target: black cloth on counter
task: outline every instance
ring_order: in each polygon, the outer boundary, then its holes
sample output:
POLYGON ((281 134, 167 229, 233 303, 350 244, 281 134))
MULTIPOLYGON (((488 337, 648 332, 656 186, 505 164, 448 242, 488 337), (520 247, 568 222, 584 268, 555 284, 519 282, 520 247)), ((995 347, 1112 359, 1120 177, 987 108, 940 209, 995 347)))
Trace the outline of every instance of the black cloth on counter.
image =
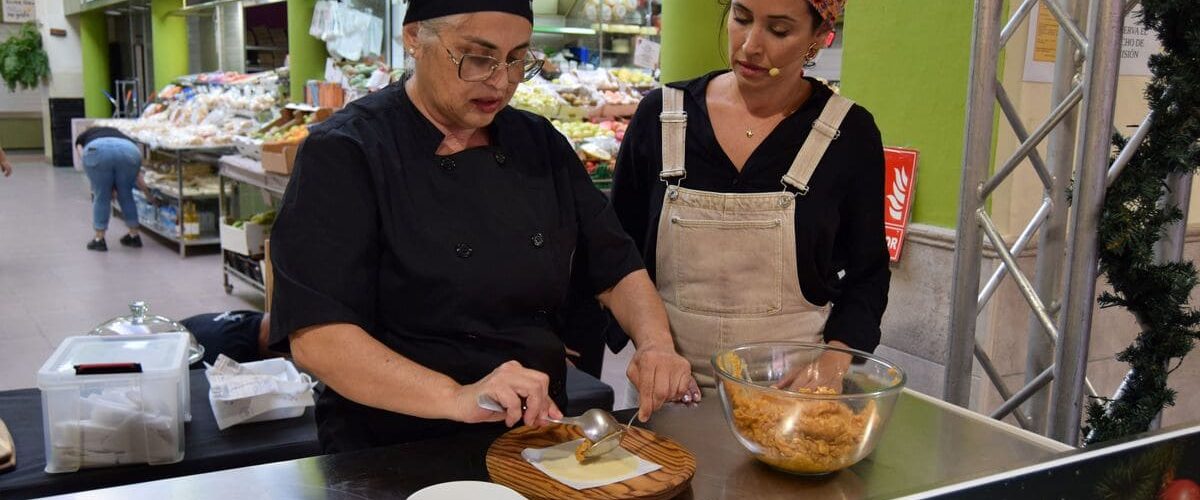
POLYGON ((202 370, 190 370, 190 380, 192 419, 184 428, 185 451, 184 460, 178 463, 162 465, 135 465, 80 470, 72 473, 49 474, 44 471, 46 464, 40 390, 24 389, 0 392, 0 418, 4 419, 16 443, 17 465, 15 470, 0 474, 0 497, 6 500, 47 496, 114 486, 312 456, 320 454, 312 408, 308 408, 303 416, 291 419, 238 425, 222 431, 218 429, 208 398, 209 383, 202 370))
POLYGON ((77 136, 75 144, 80 147, 85 147, 93 140, 101 138, 118 138, 128 140, 134 142, 130 138, 114 128, 110 127, 92 127, 77 136))
MULTIPOLYGON (((228 312, 202 314, 189 317, 179 322, 190 331, 200 345, 204 346, 205 353, 202 363, 214 364, 220 353, 240 363, 262 360, 258 347, 258 338, 264 314, 256 311, 226 311, 228 312)), ((191 368, 202 368, 203 364, 199 362, 191 368)))
MULTIPOLYGON (((314 128, 296 156, 296 166, 271 233, 275 280, 270 349, 287 352, 289 334, 308 327, 334 323, 354 324, 402 356, 464 384, 476 382, 510 359, 550 375, 550 395, 564 407, 565 355, 557 313, 566 302, 573 272, 579 273, 593 294, 610 288, 627 275, 643 267, 638 251, 619 223, 606 196, 596 188, 567 140, 545 118, 505 106, 489 128, 491 144, 444 157, 435 154, 444 136, 411 102, 401 82, 357 101, 314 128)), ((318 402, 317 419, 326 452, 344 451, 434 437, 464 431, 468 424, 411 417, 361 405, 327 389, 318 402)))
MULTIPOLYGON (((885 168, 881 135, 870 112, 856 104, 842 123, 840 137, 832 143, 813 174, 808 195, 796 197, 795 215, 797 268, 801 290, 810 303, 821 306, 834 303, 823 334, 827 341, 839 340, 856 349, 872 352, 880 340, 880 321, 886 306, 890 279, 889 260, 883 225, 885 168)), ((685 147, 686 178, 680 182, 683 188, 722 193, 758 193, 783 191, 782 180, 833 92, 828 87, 810 78, 815 93, 795 112, 783 120, 752 153, 740 173, 717 141, 707 109, 706 91, 711 80, 726 71, 713 72, 693 80, 669 84, 684 91, 684 107, 688 120, 685 147)), ((649 273, 654 277, 659 220, 666 185, 659 177, 662 170, 661 130, 662 90, 654 90, 640 104, 625 135, 615 168, 612 199, 618 218, 640 248, 649 273)), ((620 340, 611 345, 616 351, 625 344, 618 327, 610 332, 620 340)))
MULTIPOLYGON (((44 472, 45 460, 40 390, 36 389, 0 391, 0 416, 6 423, 15 441, 17 454, 17 468, 0 475, 0 499, 11 500, 69 493, 313 456, 321 454, 312 408, 307 409, 303 416, 292 419, 236 425, 223 431, 218 429, 208 399, 208 382, 201 369, 190 371, 192 421, 184 425, 185 453, 182 463, 163 465, 139 465, 81 470, 73 473, 51 474, 44 472)), ((566 377, 570 403, 563 411, 568 415, 578 415, 591 408, 612 409, 614 398, 612 387, 575 369, 568 369, 566 377)), ((505 429, 492 427, 489 431, 498 434, 505 429)), ((452 457, 461 461, 465 457, 452 457)))

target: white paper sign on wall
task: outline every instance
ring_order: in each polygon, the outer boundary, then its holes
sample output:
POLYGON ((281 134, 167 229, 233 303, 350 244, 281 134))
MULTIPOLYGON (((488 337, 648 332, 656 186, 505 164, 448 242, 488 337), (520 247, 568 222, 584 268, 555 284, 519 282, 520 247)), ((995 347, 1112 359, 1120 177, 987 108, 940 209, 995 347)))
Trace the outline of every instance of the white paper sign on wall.
POLYGON ((656 69, 659 65, 661 49, 661 45, 658 43, 643 37, 637 37, 633 65, 652 70, 656 69))
POLYGON ((2 18, 4 23, 20 23, 36 21, 36 0, 0 0, 3 13, 2 18))
MULTIPOLYGON (((1056 56, 1059 26, 1053 15, 1039 4, 1030 15, 1030 25, 1025 60, 1024 80, 1032 82, 1052 82, 1056 56)), ((1151 55, 1161 52, 1161 45, 1156 33, 1145 28, 1141 22, 1141 6, 1137 6, 1125 19, 1121 48, 1120 74, 1131 76, 1151 76, 1147 61, 1151 55)))

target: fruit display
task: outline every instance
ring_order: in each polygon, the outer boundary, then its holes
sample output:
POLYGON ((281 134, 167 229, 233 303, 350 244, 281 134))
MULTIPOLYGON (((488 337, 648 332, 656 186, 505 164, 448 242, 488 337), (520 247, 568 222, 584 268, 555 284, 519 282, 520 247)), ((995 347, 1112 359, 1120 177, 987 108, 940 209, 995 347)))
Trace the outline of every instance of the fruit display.
POLYGON ((558 92, 562 99, 570 105, 578 107, 595 107, 598 103, 596 96, 590 89, 581 86, 576 88, 566 89, 562 89, 558 92))
POLYGON ((538 77, 520 86, 511 102, 513 106, 550 118, 554 127, 570 141, 594 182, 602 188, 610 184, 616 158, 628 126, 628 117, 632 116, 645 93, 657 85, 652 75, 640 69, 584 69, 564 67, 558 75, 548 82, 538 77))
POLYGON ((295 119, 283 123, 275 127, 262 130, 249 134, 250 138, 267 142, 300 142, 308 136, 308 125, 312 124, 315 114, 306 114, 303 118, 295 119))
POLYGON ((554 117, 563 102, 558 94, 544 85, 531 82, 519 85, 510 103, 514 108, 525 110, 546 117, 554 117))
POLYGON ((606 136, 615 138, 615 132, 590 122, 564 122, 556 120, 551 122, 557 130, 573 142, 579 142, 589 138, 606 136))
POLYGON ((636 94, 636 91, 628 90, 621 90, 617 91, 603 91, 602 94, 606 104, 615 105, 635 105, 639 103, 641 99, 640 95, 636 94))
POLYGON ((599 123, 598 125, 602 128, 613 132, 613 137, 619 142, 623 141, 628 126, 628 122, 617 120, 607 120, 599 123))
POLYGON ((274 94, 261 87, 244 86, 240 87, 169 87, 161 94, 175 96, 147 106, 140 118, 132 120, 101 120, 96 125, 116 128, 131 138, 154 147, 176 149, 226 147, 231 145, 235 136, 246 134, 254 130, 258 124, 252 116, 268 113, 274 107, 276 100, 274 94))
POLYGON ((307 125, 300 124, 268 134, 264 138, 264 142, 300 142, 308 136, 308 129, 307 125))
POLYGON ((601 91, 606 90, 619 90, 621 85, 620 81, 608 71, 603 69, 586 70, 582 69, 576 69, 564 72, 552 82, 563 87, 573 88, 582 86, 601 91))
POLYGON ((232 225, 238 228, 243 228, 246 223, 264 226, 272 226, 276 216, 276 210, 269 210, 255 214, 249 218, 236 220, 232 225))
POLYGON ((652 87, 657 84, 653 77, 644 71, 636 69, 622 68, 611 69, 611 74, 620 81, 628 85, 640 88, 652 87))
POLYGON ((269 72, 250 74, 246 74, 230 71, 223 72, 222 71, 183 76, 176 80, 183 85, 238 85, 255 82, 273 76, 269 72))
POLYGON ((345 78, 345 86, 351 89, 368 90, 368 83, 376 71, 382 71, 389 74, 389 81, 392 80, 391 70, 388 66, 380 62, 354 62, 346 61, 338 65, 345 78))

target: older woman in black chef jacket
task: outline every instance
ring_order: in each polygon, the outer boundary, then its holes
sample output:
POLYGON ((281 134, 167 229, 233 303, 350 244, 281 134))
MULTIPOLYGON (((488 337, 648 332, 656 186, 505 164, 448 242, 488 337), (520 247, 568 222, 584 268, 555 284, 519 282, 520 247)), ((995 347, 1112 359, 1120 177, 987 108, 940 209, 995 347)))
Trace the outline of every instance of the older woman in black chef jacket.
POLYGON ((314 129, 302 148, 272 235, 276 283, 272 320, 272 347, 289 349, 298 363, 328 384, 316 408, 320 440, 328 453, 448 435, 485 422, 538 425, 544 417, 559 417, 564 400, 565 351, 552 317, 566 299, 571 273, 583 273, 601 300, 630 332, 639 350, 628 372, 641 394, 642 420, 667 401, 693 397, 694 384, 686 360, 674 351, 665 312, 633 242, 623 231, 606 198, 593 185, 568 142, 543 118, 506 107, 518 84, 537 73, 542 63, 530 53, 532 14, 529 0, 410 0, 403 37, 416 66, 414 77, 359 100, 314 129), (476 399, 486 394, 506 408, 504 414, 479 408, 476 399))

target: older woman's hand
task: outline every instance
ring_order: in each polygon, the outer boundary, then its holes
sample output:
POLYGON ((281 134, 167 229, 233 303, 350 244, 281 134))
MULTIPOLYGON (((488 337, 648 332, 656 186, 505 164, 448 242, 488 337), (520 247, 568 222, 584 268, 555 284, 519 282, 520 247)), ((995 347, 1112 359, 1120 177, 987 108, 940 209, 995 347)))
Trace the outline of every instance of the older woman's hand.
POLYGON ((642 422, 647 422, 653 411, 658 411, 666 402, 700 402, 700 391, 692 375, 690 363, 675 351, 672 345, 649 344, 638 347, 627 370, 627 375, 639 392, 639 408, 638 419, 642 422))
POLYGON ((504 421, 509 428, 523 420, 525 425, 534 426, 545 422, 546 417, 558 419, 563 416, 549 395, 549 377, 544 373, 524 367, 515 360, 504 363, 478 382, 460 387, 455 396, 456 420, 472 423, 504 421), (486 396, 500 404, 506 411, 496 412, 478 407, 478 399, 480 395, 486 396))

